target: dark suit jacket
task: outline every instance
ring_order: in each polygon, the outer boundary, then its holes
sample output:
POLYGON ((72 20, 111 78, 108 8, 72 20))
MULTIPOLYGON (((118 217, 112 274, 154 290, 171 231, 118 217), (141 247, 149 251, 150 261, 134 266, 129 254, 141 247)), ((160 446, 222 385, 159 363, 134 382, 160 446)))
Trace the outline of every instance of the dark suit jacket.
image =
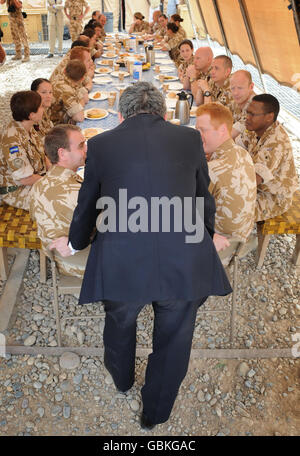
MULTIPOLYGON (((87 246, 99 212, 96 208, 98 197, 107 196, 116 200, 118 228, 119 189, 127 189, 129 199, 136 196, 143 197, 151 206, 151 197, 190 197, 203 196, 205 204, 204 221, 205 225, 203 242, 197 243, 185 243, 186 232, 115 232, 97 233, 92 243, 83 282, 79 303, 85 303, 106 300, 145 303, 164 300, 194 300, 211 295, 224 295, 231 292, 231 288, 212 241, 215 207, 214 200, 208 191, 209 179, 206 161, 199 132, 187 127, 176 126, 164 120, 159 115, 141 114, 126 120, 113 130, 101 134, 89 140, 84 182, 79 193, 78 204, 75 210, 69 236, 73 248, 80 250, 87 246)), ((128 211, 129 216, 137 209, 128 211)))

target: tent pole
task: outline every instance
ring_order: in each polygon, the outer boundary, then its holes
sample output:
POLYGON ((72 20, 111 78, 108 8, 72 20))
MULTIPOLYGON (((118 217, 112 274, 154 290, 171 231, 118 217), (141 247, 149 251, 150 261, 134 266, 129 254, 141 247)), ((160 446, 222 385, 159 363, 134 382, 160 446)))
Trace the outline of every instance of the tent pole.
POLYGON ((230 52, 226 36, 222 21, 217 3, 217 1, 216 0, 212 0, 214 6, 215 12, 218 22, 222 36, 223 40, 226 50, 227 56, 230 52))
POLYGON ((196 0, 196 2, 200 15, 202 23, 203 24, 206 35, 208 35, 208 31, 205 20, 203 14, 202 9, 200 5, 199 0, 196 0))
POLYGON ((291 0, 291 2, 294 18, 295 25, 298 38, 299 43, 300 45, 300 20, 299 16, 300 12, 300 6, 297 6, 295 0, 291 0))
POLYGON ((266 94, 267 92, 267 88, 264 80, 263 79, 263 75, 262 68, 260 60, 255 44, 252 32, 248 18, 246 8, 244 1, 245 0, 239 0, 239 4, 243 18, 247 33, 248 37, 252 50, 255 60, 256 64, 260 77, 263 89, 266 94))
POLYGON ((195 36, 196 41, 197 43, 198 48, 199 46, 199 41, 197 31, 193 21, 192 16, 190 5, 190 4, 189 0, 185 0, 186 5, 188 9, 189 14, 192 26, 195 36))
POLYGON ((102 14, 105 10, 104 3, 104 0, 101 0, 102 8, 102 14))

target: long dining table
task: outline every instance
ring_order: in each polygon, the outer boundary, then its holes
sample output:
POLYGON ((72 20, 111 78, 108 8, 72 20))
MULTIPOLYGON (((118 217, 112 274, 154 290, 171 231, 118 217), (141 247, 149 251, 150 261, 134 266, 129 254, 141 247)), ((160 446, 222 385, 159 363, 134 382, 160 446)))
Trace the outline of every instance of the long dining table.
MULTIPOLYGON (((89 101, 85 107, 85 120, 79 124, 84 133, 88 128, 99 129, 99 134, 103 131, 113 129, 119 124, 118 115, 118 107, 120 95, 120 89, 125 88, 135 82, 132 75, 125 76, 123 82, 120 82, 117 75, 118 71, 127 73, 127 68, 121 67, 115 73, 111 65, 104 65, 110 60, 116 61, 120 59, 119 55, 113 57, 107 56, 107 46, 116 44, 116 39, 115 34, 110 34, 104 42, 104 53, 100 58, 95 60, 96 67, 93 82, 93 87, 89 95, 89 101), (105 116, 100 119, 88 118, 87 111, 94 108, 101 109, 106 111, 105 116), (116 92, 116 98, 113 106, 109 107, 107 95, 112 91, 116 92), (98 91, 104 99, 93 99, 93 94, 98 91), (96 73, 101 68, 107 68, 107 73, 103 74, 96 73)), ((159 80, 159 76, 155 71, 155 64, 160 67, 160 74, 175 77, 174 81, 165 80, 164 83, 169 84, 170 90, 177 93, 183 88, 178 78, 176 66, 170 58, 168 52, 159 49, 155 49, 155 63, 149 69, 142 72, 142 81, 150 82, 162 92, 166 97, 167 110, 175 111, 176 99, 169 99, 166 94, 162 90, 162 84, 159 80)), ((138 54, 144 56, 144 60, 146 60, 144 45, 139 43, 135 52, 127 52, 133 56, 138 54)), ((193 115, 188 126, 194 127, 195 123, 195 118, 193 115)), ((126 53, 123 47, 119 53, 126 53)))

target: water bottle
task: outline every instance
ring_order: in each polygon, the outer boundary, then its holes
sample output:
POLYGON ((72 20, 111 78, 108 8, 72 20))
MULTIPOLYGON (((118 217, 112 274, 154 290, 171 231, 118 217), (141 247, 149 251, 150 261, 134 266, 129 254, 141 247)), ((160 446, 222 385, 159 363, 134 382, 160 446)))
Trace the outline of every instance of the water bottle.
POLYGON ((142 62, 138 61, 136 61, 134 62, 133 71, 133 76, 134 82, 137 82, 142 80, 142 62))
POLYGON ((131 52, 136 52, 136 39, 135 37, 131 37, 129 40, 129 47, 131 52))

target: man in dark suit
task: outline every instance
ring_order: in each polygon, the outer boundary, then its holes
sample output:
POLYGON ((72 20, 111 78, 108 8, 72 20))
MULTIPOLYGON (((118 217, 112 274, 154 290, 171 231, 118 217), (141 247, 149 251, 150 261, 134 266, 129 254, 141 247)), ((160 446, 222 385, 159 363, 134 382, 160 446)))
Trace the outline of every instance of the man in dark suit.
POLYGON ((208 191, 209 178, 200 135, 196 130, 174 125, 164 120, 166 108, 163 96, 154 86, 144 81, 127 88, 122 95, 119 104, 121 122, 119 126, 89 140, 84 181, 80 191, 69 234, 69 241, 59 239, 52 244, 63 255, 83 249, 89 244, 92 232, 97 222, 98 231, 92 242, 80 296, 79 304, 100 301, 104 301, 106 313, 104 333, 104 364, 111 374, 118 389, 124 392, 134 384, 136 337, 136 320, 139 312, 148 303, 152 303, 154 311, 153 352, 149 357, 145 383, 142 389, 143 409, 141 424, 144 429, 150 429, 169 418, 179 387, 187 372, 197 309, 209 295, 226 295, 232 291, 216 251, 226 246, 227 241, 214 234, 214 221, 215 207, 214 200, 208 191), (191 221, 202 221, 203 237, 201 242, 196 229, 194 239, 186 219, 180 231, 180 217, 190 211, 180 210, 189 198, 191 221), (157 220, 154 207, 160 197, 163 202, 173 200, 174 206, 168 215, 161 210, 162 220, 157 220), (204 216, 201 220, 196 210, 196 197, 202 197, 204 202, 204 216), (99 212, 98 208, 104 208, 101 219, 97 219, 99 212))

